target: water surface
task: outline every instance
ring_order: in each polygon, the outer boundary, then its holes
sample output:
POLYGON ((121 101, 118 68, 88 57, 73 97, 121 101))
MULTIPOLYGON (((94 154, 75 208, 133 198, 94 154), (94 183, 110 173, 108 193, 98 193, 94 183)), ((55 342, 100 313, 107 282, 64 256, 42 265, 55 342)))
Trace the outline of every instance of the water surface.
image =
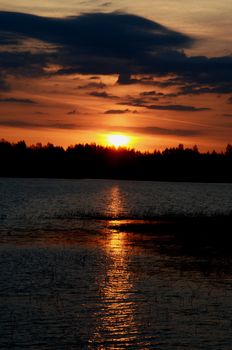
POLYGON ((120 232, 113 227, 122 220, 140 219, 168 213, 189 214, 200 212, 209 214, 217 212, 227 213, 232 210, 232 186, 225 184, 212 184, 162 183, 121 181, 14 179, 0 179, 0 273, 1 277, 0 292, 0 349, 7 349, 202 349, 229 349, 232 341, 232 286, 230 257, 225 258, 201 256, 197 257, 179 253, 174 245, 171 250, 165 250, 165 238, 161 241, 150 235, 120 232))

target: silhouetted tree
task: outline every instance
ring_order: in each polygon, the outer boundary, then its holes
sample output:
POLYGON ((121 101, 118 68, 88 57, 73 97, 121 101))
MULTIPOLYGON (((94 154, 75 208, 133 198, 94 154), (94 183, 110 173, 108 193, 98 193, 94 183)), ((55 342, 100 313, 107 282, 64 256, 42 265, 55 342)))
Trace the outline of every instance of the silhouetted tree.
POLYGON ((167 148, 161 152, 156 150, 152 153, 148 152, 143 153, 132 149, 109 147, 105 147, 94 144, 79 144, 70 146, 65 150, 61 146, 56 146, 50 143, 44 146, 40 143, 28 147, 24 141, 16 143, 11 143, 3 139, 0 142, 0 176, 23 177, 48 177, 71 178, 106 178, 125 179, 148 180, 171 181, 196 181, 219 182, 232 182, 232 145, 227 145, 225 152, 218 153, 214 151, 205 153, 200 153, 197 147, 189 148, 185 148, 183 144, 178 145, 178 147, 167 148))

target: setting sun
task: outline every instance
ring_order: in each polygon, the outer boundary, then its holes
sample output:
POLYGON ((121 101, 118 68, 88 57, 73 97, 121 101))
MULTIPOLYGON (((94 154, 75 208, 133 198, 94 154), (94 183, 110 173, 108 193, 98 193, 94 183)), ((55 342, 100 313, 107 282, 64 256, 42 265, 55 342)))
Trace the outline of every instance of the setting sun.
POLYGON ((112 134, 108 136, 108 140, 109 144, 114 146, 116 147, 127 146, 129 142, 129 137, 124 135, 116 134, 112 134))

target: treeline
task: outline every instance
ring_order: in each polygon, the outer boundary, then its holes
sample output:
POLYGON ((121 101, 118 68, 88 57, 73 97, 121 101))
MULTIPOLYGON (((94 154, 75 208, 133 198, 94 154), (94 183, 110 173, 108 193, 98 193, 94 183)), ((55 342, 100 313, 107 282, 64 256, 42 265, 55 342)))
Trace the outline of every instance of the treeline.
POLYGON ((100 178, 123 179, 145 180, 168 181, 188 181, 211 182, 232 182, 232 145, 228 145, 225 151, 220 153, 212 152, 200 153, 195 145, 193 149, 185 148, 182 144, 175 148, 168 148, 161 152, 156 150, 152 153, 142 153, 133 149, 106 147, 94 144, 79 144, 65 148, 55 146, 49 143, 45 146, 38 144, 31 146, 27 146, 25 142, 11 143, 1 139, 0 144, 0 177, 43 177, 66 178, 100 178))

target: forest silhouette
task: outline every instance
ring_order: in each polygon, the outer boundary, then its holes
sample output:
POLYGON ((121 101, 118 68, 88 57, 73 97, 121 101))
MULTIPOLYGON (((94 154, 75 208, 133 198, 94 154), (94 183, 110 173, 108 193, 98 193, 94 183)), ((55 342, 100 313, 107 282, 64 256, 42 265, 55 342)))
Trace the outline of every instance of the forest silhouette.
POLYGON ((28 147, 25 142, 21 141, 16 143, 11 143, 5 140, 0 140, 0 177, 34 177, 57 178, 94 178, 119 179, 166 181, 218 182, 232 182, 232 145, 228 144, 224 152, 213 152, 200 153, 196 145, 192 148, 185 148, 181 143, 178 147, 172 148, 167 148, 163 151, 145 152, 144 153, 133 149, 109 147, 93 144, 77 144, 66 149, 49 143, 44 146, 40 143, 28 147))

